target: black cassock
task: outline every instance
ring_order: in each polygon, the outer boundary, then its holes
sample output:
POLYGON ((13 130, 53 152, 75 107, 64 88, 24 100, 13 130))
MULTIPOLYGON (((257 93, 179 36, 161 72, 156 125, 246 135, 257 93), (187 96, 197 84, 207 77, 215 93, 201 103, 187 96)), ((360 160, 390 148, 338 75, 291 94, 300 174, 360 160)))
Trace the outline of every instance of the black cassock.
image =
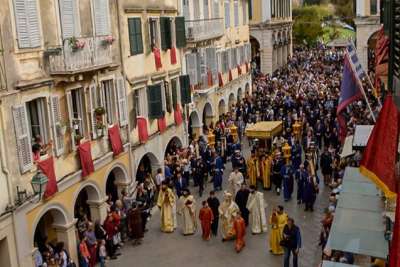
POLYGON ((235 201, 239 208, 242 216, 245 221, 246 226, 248 225, 249 221, 249 212, 247 208, 246 207, 249 194, 250 193, 249 190, 245 189, 240 189, 237 193, 235 199, 235 201))

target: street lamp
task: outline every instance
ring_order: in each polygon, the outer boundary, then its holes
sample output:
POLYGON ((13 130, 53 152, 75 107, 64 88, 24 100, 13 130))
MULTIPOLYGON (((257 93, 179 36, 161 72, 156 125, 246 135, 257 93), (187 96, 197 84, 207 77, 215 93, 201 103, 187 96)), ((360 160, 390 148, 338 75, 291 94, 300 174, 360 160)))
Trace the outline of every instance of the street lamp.
POLYGON ((32 177, 31 184, 34 194, 35 195, 39 194, 39 202, 41 199, 42 193, 43 193, 45 189, 48 182, 48 180, 47 176, 43 174, 44 173, 40 170, 38 170, 36 174, 32 177))

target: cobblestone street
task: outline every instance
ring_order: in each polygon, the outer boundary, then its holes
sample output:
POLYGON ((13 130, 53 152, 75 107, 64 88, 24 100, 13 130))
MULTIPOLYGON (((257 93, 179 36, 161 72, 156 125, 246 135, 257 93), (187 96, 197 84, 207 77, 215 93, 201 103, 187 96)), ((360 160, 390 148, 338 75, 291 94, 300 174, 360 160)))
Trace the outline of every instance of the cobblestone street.
MULTIPOLYGON (((258 235, 252 235, 248 227, 246 235, 246 246, 240 254, 235 253, 233 242, 221 242, 221 237, 213 238, 208 242, 202 241, 200 228, 194 236, 182 236, 180 226, 180 219, 178 215, 178 228, 173 234, 166 234, 159 231, 160 219, 158 210, 154 209, 153 216, 147 227, 149 230, 145 235, 142 245, 133 247, 128 241, 121 251, 122 255, 117 260, 109 261, 108 265, 112 267, 133 266, 141 266, 164 267, 187 266, 193 267, 202 266, 212 267, 227 266, 233 267, 246 266, 254 266, 279 267, 283 266, 283 256, 275 256, 270 254, 268 240, 269 232, 258 235)), ((318 265, 321 253, 318 244, 320 229, 320 222, 324 210, 328 204, 329 189, 325 189, 320 184, 321 188, 313 212, 304 212, 304 206, 298 207, 296 200, 295 188, 292 201, 284 202, 282 195, 278 196, 272 191, 265 191, 266 214, 269 216, 272 208, 277 205, 283 205, 290 216, 294 217, 296 224, 301 228, 302 240, 302 246, 299 257, 299 267, 313 267, 318 265)), ((196 198, 198 210, 201 205, 201 201, 208 197, 208 193, 212 188, 212 184, 207 184, 206 194, 200 199, 196 188, 191 187, 192 192, 196 198)), ((231 165, 228 161, 224 175, 224 188, 226 188, 227 179, 231 171, 231 165)), ((250 150, 246 147, 244 151, 246 157, 250 150)), ((218 198, 222 201, 222 192, 218 192, 218 198)))

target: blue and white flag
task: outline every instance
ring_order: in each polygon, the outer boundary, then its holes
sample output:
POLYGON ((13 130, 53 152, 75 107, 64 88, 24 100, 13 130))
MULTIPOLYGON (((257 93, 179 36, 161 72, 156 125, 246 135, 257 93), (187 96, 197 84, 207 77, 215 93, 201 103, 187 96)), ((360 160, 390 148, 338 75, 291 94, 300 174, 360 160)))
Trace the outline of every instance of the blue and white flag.
POLYGON ((349 43, 346 48, 347 48, 347 53, 349 54, 350 62, 354 68, 355 74, 356 72, 357 78, 361 81, 365 76, 366 78, 366 74, 360 62, 358 57, 357 52, 353 44, 354 43, 349 43))

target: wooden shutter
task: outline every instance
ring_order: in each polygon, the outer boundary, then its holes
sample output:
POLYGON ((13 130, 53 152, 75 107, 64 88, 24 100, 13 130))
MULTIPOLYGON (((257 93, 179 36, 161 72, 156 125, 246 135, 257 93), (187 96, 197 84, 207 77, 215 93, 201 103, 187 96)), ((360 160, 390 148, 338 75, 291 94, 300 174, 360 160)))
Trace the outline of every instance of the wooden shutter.
POLYGON ((139 18, 128 18, 128 27, 129 35, 130 47, 130 51, 131 55, 135 55, 143 53, 142 29, 141 20, 140 18, 139 18))
POLYGON ((89 91, 90 117, 92 136, 93 140, 97 138, 97 131, 96 126, 97 122, 95 110, 97 107, 97 89, 95 84, 93 83, 89 85, 89 91))
POLYGON ((166 50, 171 48, 172 46, 171 24, 171 21, 169 17, 160 17, 160 24, 161 42, 161 46, 162 50, 166 50))
POLYGON ((175 109, 178 103, 177 100, 178 102, 177 89, 177 79, 171 79, 171 85, 172 95, 172 99, 173 109, 175 109))
MULTIPOLYGON (((164 85, 165 94, 166 108, 167 112, 170 113, 173 111, 171 100, 171 85, 169 83, 165 82, 164 85)), ((172 84, 172 79, 171 82, 172 84)))
POLYGON ((125 86, 125 82, 123 77, 118 77, 115 82, 116 82, 117 98, 118 105, 119 119, 120 127, 128 125, 128 119, 127 104, 127 100, 125 86))
POLYGON ((148 115, 150 119, 154 119, 161 118, 163 117, 162 102, 162 95, 161 84, 154 84, 156 85, 152 85, 148 86, 147 91, 148 105, 149 109, 149 113, 148 115))
POLYGON ((80 29, 78 13, 77 0, 59 0, 60 12, 60 18, 63 38, 65 39, 73 37, 79 36, 80 32, 79 34, 80 29))
POLYGON ((14 6, 18 43, 19 48, 31 48, 40 47, 41 43, 41 37, 39 23, 39 19, 37 5, 37 0, 14 0, 14 6))
POLYGON ((180 82, 181 101, 181 102, 183 105, 191 103, 191 94, 190 83, 190 79, 189 75, 182 75, 179 80, 180 82))
POLYGON ((207 76, 207 66, 208 62, 207 61, 206 50, 203 48, 201 48, 197 54, 198 60, 197 68, 198 74, 198 78, 201 82, 203 85, 207 86, 208 81, 207 76))
POLYGON ((175 17, 175 24, 176 42, 176 47, 181 48, 185 47, 186 46, 186 42, 185 25, 185 18, 183 17, 175 17))
POLYGON ((225 28, 229 28, 231 23, 230 22, 230 0, 225 0, 224 6, 225 10, 225 28))
POLYGON ((109 0, 92 0, 93 2, 94 17, 95 31, 96 36, 100 36, 109 35, 110 33, 110 27, 109 6, 109 0))
POLYGON ((74 119, 73 113, 72 98, 71 91, 68 91, 66 94, 67 104, 69 119, 70 126, 71 132, 71 140, 72 150, 76 150, 75 135, 75 131, 73 123, 73 119, 74 119))
POLYGON ((51 96, 50 101, 51 99, 51 111, 52 125, 55 144, 55 152, 57 156, 59 156, 63 154, 64 150, 64 136, 61 132, 61 127, 65 127, 65 125, 61 125, 61 115, 60 110, 59 97, 57 96, 51 96))
POLYGON ((190 81, 191 85, 196 85, 198 84, 197 63, 197 54, 193 53, 191 53, 186 55, 186 63, 187 73, 190 77, 190 81))
POLYGON ((207 62, 207 66, 210 70, 211 71, 214 83, 217 83, 218 79, 218 72, 217 61, 216 48, 213 48, 209 47, 211 48, 206 48, 207 62))
POLYGON ((32 150, 30 133, 28 127, 28 121, 27 116, 26 107, 23 103, 23 105, 13 106, 13 117, 16 137, 17 151, 19 162, 21 172, 24 173, 30 170, 33 165, 32 154, 31 150, 32 150))

